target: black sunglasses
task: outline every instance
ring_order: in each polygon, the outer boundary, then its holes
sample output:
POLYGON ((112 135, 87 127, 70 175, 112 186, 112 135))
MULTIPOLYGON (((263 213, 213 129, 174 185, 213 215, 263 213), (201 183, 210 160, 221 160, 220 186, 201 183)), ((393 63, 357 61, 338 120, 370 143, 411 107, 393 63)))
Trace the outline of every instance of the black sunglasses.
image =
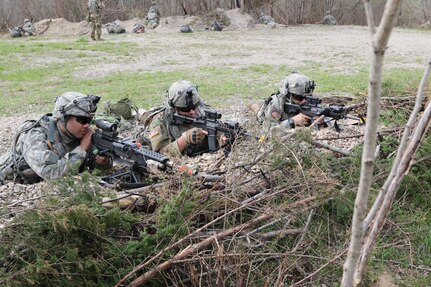
POLYGON ((81 125, 90 124, 92 122, 93 118, 91 117, 84 117, 79 116, 75 117, 77 122, 81 124, 81 125))
POLYGON ((177 108, 179 111, 188 113, 189 112, 192 110, 195 110, 197 108, 196 104, 195 106, 185 107, 179 107, 177 108))
POLYGON ((305 97, 301 95, 291 94, 291 97, 296 100, 301 101, 305 99, 305 97))

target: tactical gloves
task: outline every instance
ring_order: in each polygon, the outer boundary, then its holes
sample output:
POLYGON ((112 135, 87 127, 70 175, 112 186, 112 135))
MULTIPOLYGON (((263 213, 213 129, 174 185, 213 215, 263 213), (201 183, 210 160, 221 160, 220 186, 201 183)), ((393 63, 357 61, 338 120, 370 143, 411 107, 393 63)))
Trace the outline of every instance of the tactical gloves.
POLYGON ((205 139, 206 133, 203 129, 194 127, 196 128, 194 128, 190 129, 182 133, 181 137, 187 145, 200 143, 205 139))

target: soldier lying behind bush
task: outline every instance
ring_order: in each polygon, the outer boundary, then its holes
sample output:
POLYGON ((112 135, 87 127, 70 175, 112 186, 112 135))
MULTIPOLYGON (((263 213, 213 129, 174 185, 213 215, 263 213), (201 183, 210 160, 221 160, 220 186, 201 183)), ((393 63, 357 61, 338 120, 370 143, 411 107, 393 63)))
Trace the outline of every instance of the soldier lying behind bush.
POLYGON ((53 113, 45 115, 37 121, 25 121, 18 129, 13 143, 9 152, 0 157, 0 184, 7 180, 12 180, 22 183, 35 183, 43 180, 56 179, 69 174, 76 174, 86 166, 106 169, 112 167, 112 162, 110 158, 103 156, 90 157, 92 149, 91 139, 94 132, 89 126, 97 109, 97 104, 100 98, 92 95, 86 95, 75 92, 67 92, 58 97, 55 102, 53 113))

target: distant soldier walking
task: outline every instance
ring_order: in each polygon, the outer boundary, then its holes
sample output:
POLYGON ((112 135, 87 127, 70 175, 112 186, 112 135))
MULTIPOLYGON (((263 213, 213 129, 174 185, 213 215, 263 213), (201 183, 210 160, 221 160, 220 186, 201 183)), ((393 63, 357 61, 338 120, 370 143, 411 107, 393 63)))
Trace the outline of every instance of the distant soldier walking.
POLYGON ((101 31, 102 25, 102 19, 101 21, 102 12, 104 5, 103 0, 88 0, 88 6, 87 4, 88 12, 88 16, 87 21, 91 23, 92 30, 91 31, 91 39, 97 41, 102 40, 101 37, 102 29, 101 31))

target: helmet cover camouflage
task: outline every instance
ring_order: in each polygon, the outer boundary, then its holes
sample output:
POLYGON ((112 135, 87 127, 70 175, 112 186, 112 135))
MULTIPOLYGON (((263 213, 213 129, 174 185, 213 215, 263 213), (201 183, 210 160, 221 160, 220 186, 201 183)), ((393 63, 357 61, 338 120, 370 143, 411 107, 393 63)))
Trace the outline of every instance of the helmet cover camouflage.
POLYGON ((87 95, 76 92, 67 92, 56 98, 53 113, 53 117, 57 119, 63 119, 64 115, 65 116, 93 117, 97 109, 97 104, 101 98, 93 95, 87 95))
POLYGON ((30 22, 31 21, 27 18, 25 18, 24 21, 24 23, 30 22))
POLYGON ((299 73, 293 72, 292 72, 284 79, 280 87, 279 92, 284 95, 286 95, 289 93, 302 96, 309 95, 313 92, 315 86, 314 81, 310 81, 310 79, 304 75, 299 73))
POLYGON ((197 86, 186 80, 182 80, 176 82, 172 84, 168 91, 168 102, 171 107, 184 108, 196 106, 202 102, 198 92, 197 86))

